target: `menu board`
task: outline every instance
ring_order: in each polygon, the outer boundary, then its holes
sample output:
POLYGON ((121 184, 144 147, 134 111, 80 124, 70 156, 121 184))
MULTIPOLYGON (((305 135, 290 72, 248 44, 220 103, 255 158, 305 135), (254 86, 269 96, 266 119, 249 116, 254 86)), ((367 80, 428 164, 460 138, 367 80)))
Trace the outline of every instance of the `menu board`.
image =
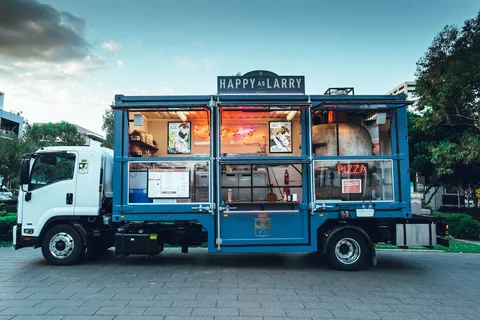
POLYGON ((361 193, 361 179, 343 179, 342 182, 342 193, 361 193))
POLYGON ((185 168, 161 168, 157 169, 148 169, 148 177, 147 194, 148 198, 160 198, 167 199, 190 198, 190 171, 185 168))

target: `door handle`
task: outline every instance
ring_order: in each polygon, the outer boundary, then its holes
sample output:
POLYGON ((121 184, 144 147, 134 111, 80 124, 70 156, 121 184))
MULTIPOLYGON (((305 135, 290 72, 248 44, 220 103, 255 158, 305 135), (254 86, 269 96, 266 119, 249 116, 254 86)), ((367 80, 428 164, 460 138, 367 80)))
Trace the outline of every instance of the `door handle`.
POLYGON ((69 205, 73 204, 73 193, 67 193, 66 196, 66 204, 69 205))

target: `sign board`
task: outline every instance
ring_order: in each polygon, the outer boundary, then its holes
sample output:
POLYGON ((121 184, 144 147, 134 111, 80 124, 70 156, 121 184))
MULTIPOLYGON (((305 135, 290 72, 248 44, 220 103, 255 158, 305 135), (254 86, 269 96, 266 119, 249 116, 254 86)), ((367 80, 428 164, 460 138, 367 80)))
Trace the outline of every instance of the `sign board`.
POLYGON ((217 93, 220 94, 305 94, 305 76, 280 76, 272 72, 264 70, 250 71, 242 76, 217 76, 217 93))
POLYGON ((342 182, 342 193, 361 193, 362 188, 361 187, 361 179, 343 179, 342 182))
POLYGON ((176 199, 181 198, 190 198, 190 173, 188 169, 178 168, 166 168, 164 169, 149 169, 148 174, 147 197, 150 198, 176 199))
POLYGON ((480 188, 478 189, 476 189, 476 194, 477 198, 480 198, 480 188))

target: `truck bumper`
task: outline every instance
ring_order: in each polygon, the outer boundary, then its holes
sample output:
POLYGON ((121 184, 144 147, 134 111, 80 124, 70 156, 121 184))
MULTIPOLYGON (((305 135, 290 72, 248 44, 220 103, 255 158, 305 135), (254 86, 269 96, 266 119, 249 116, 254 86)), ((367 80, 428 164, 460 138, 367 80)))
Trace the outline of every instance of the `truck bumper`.
POLYGON ((33 246, 36 244, 37 238, 35 237, 25 237, 21 235, 22 226, 23 225, 19 224, 13 227, 13 246, 15 250, 21 249, 21 248, 33 246))

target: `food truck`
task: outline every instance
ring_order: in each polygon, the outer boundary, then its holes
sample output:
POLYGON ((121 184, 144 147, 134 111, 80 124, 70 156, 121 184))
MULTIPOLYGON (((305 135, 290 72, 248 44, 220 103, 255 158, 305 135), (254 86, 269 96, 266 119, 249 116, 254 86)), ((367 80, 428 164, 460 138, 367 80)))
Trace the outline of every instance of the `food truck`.
POLYGON ((411 203, 406 109, 411 103, 402 95, 355 95, 354 88, 330 88, 321 95, 305 94, 305 76, 282 76, 265 70, 256 70, 240 76, 218 76, 217 94, 196 96, 134 96, 116 95, 114 99, 114 149, 87 147, 47 147, 27 156, 22 162, 18 222, 13 231, 15 249, 30 246, 41 249, 46 260, 55 265, 74 264, 87 254, 93 256, 113 246, 118 256, 141 255, 156 256, 167 246, 178 246, 184 254, 189 247, 205 245, 209 253, 319 252, 335 268, 341 270, 359 270, 376 264, 375 244, 385 242, 401 247, 447 245, 448 227, 434 216, 413 213, 411 203))

